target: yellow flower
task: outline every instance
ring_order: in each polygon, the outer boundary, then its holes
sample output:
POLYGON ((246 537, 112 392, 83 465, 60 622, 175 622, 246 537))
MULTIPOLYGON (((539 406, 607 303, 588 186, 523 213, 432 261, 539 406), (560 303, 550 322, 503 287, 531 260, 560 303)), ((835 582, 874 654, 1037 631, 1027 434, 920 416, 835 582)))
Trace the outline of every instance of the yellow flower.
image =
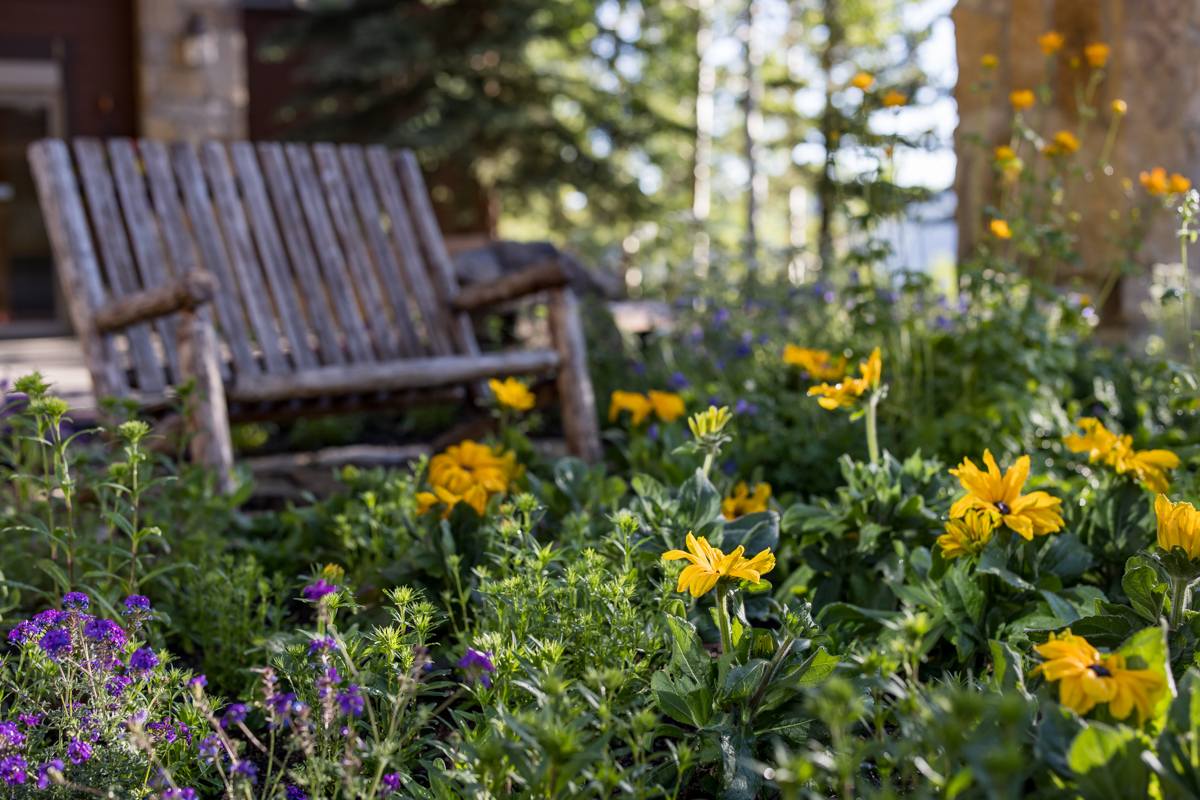
POLYGON ((1012 234, 1007 222, 1000 219, 993 219, 990 223, 991 232, 999 239, 1010 239, 1012 234))
POLYGON ((648 397, 640 393, 628 392, 617 390, 612 393, 610 401, 609 421, 614 422, 622 411, 630 411, 632 425, 640 425, 654 409, 653 405, 648 397))
POLYGON ((459 502, 464 502, 475 510, 480 517, 484 516, 489 496, 487 491, 480 484, 473 484, 460 494, 439 486, 432 487, 438 500, 448 505, 441 517, 445 519, 449 517, 455 505, 459 502))
POLYGON ((1103 68, 1106 64, 1112 49, 1106 44, 1102 43, 1094 43, 1087 45, 1084 49, 1084 55, 1090 67, 1097 68, 1103 68))
POLYGON ((775 565, 775 558, 767 548, 751 559, 743 558, 744 548, 740 545, 729 555, 723 554, 721 550, 711 547, 703 536, 697 540, 690 532, 686 539, 688 551, 672 550, 664 553, 662 557, 667 560, 685 559, 691 562, 680 575, 676 591, 690 590, 693 596, 698 598, 712 589, 720 579, 727 578, 743 579, 758 583, 763 575, 771 571, 775 565))
POLYGON ((1015 90, 1010 93, 1010 102, 1014 109, 1019 111, 1033 106, 1035 102, 1035 96, 1033 91, 1029 90, 1015 90))
POLYGON ((490 493, 507 491, 510 481, 520 475, 520 468, 513 453, 504 454, 502 450, 468 440, 447 448, 445 452, 434 456, 430 461, 429 482, 433 487, 441 487, 459 495, 464 495, 471 486, 478 485, 490 493))
POLYGON ((851 85, 861 90, 866 91, 874 82, 874 78, 870 75, 864 72, 860 72, 853 77, 850 81, 851 85))
POLYGON ((489 380, 488 385, 495 396, 497 401, 502 407, 515 411, 523 412, 532 409, 535 404, 535 396, 526 385, 509 376, 504 382, 494 379, 489 380))
POLYGON ((1155 167, 1149 172, 1144 171, 1140 172, 1139 177, 1140 182, 1150 195, 1155 196, 1165 194, 1168 189, 1168 181, 1166 171, 1161 167, 1155 167))
POLYGON ((1049 56, 1061 49, 1065 41, 1064 37, 1056 31, 1050 31, 1036 38, 1045 55, 1049 56))
POLYGON ((945 559, 952 559, 965 555, 978 555, 994 536, 994 532, 1000 521, 999 515, 991 510, 976 511, 970 509, 962 519, 951 519, 946 524, 946 533, 940 536, 937 541, 945 559))
POLYGON ((907 96, 892 89, 883 99, 881 104, 885 107, 897 107, 904 106, 908 100, 907 96))
POLYGON ((1187 191, 1191 188, 1191 184, 1190 180, 1177 173, 1173 173, 1169 178, 1168 191, 1172 193, 1182 193, 1187 191))
POLYGON ((1189 503, 1179 502, 1174 504, 1163 494, 1158 494, 1155 505, 1158 527, 1157 539, 1159 547, 1169 551, 1175 546, 1183 547, 1191 561, 1200 558, 1200 513, 1189 503))
POLYGON ((817 380, 835 380, 845 375, 846 363, 845 357, 839 357, 837 361, 833 361, 829 351, 803 348, 789 343, 784 349, 783 358, 785 363, 800 367, 809 374, 810 378, 817 380))
POLYGON ((697 439, 717 437, 732 418, 727 406, 720 407, 710 406, 707 410, 693 414, 688 421, 689 427, 692 433, 697 439))
POLYGON ((1113 468, 1120 474, 1131 473, 1150 490, 1160 494, 1169 490, 1169 482, 1165 471, 1179 467, 1180 460, 1173 452, 1162 449, 1137 451, 1132 448, 1132 437, 1128 435, 1120 436, 1107 430, 1098 419, 1085 417, 1078 420, 1078 425, 1084 429, 1085 435, 1071 434, 1064 438, 1065 445, 1074 452, 1087 452, 1090 463, 1102 462, 1113 468))
POLYGON ((1016 153, 1011 147, 1004 145, 999 145, 994 150, 994 154, 995 160, 1002 163, 1012 161, 1016 159, 1016 153))
POLYGON ((986 69, 993 69, 998 66, 998 57, 993 54, 986 54, 981 57, 981 65, 986 69))
POLYGON ((981 470, 967 457, 958 468, 949 470, 959 481, 966 494, 952 505, 949 516, 953 519, 964 517, 969 510, 990 510, 998 513, 1006 526, 1027 540, 1060 530, 1064 519, 1060 516, 1061 501, 1042 491, 1021 495, 1020 491, 1028 478, 1030 467, 1030 456, 1023 456, 1002 476, 990 450, 985 450, 983 459, 988 471, 981 470))
POLYGON ((880 348, 875 348, 867 362, 860 364, 861 378, 844 380, 836 385, 824 383, 818 386, 810 387, 807 393, 810 396, 818 396, 818 401, 822 408, 831 410, 843 406, 853 405, 856 399, 860 397, 867 391, 878 387, 881 373, 881 359, 880 348))
POLYGON ((649 391, 649 400, 656 415, 664 422, 672 422, 686 414, 686 409, 683 399, 677 394, 659 391, 649 391))
POLYGON ((745 482, 739 482, 735 487, 731 496, 722 500, 722 515, 728 520, 733 520, 747 514, 767 511, 772 488, 766 483, 757 484, 752 495, 745 482))
POLYGON ((1062 155, 1067 155, 1074 152, 1080 148, 1080 141, 1073 134, 1063 129, 1054 135, 1052 143, 1047 145, 1043 152, 1048 157, 1052 157, 1062 155))
POLYGON ((1127 104, 1124 100, 1117 99, 1112 102, 1111 108, 1114 114, 1121 116, 1125 115, 1128 109, 1127 104))
POLYGON ((1136 708, 1139 724, 1152 715, 1154 707, 1167 690, 1165 677, 1157 671, 1148 669, 1131 670, 1125 668, 1125 658, 1119 654, 1103 656, 1082 637, 1073 635, 1069 629, 1060 636, 1051 633, 1049 642, 1034 647, 1045 660, 1033 670, 1033 674, 1042 674, 1050 681, 1059 683, 1060 702, 1080 714, 1085 714, 1101 703, 1108 703, 1108 710, 1115 719, 1126 719, 1136 708))
POLYGON ((415 495, 418 502, 418 507, 417 511, 418 515, 423 515, 433 506, 437 504, 439 498, 431 492, 420 492, 415 495))
POLYGON ((1085 417, 1078 420, 1077 424, 1085 431, 1083 436, 1073 433, 1063 438, 1065 445, 1074 453, 1088 452, 1089 462, 1093 463, 1107 457, 1116 445, 1119 437, 1107 430, 1099 420, 1095 418, 1085 417))

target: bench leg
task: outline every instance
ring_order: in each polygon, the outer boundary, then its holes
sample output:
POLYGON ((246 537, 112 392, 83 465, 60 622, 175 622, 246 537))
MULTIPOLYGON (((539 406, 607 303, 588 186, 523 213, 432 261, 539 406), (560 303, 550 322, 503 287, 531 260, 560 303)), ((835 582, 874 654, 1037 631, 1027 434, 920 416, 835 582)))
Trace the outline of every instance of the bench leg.
POLYGON ((565 436, 570 452, 588 463, 598 462, 603 456, 599 435, 595 398, 587 366, 586 346, 579 314, 579 305, 574 293, 568 288, 554 288, 549 293, 549 323, 554 346, 560 357, 556 383, 562 409, 562 417, 565 436))
POLYGON ((234 491, 232 446, 223 381, 220 374, 216 338, 210 321, 205 314, 190 310, 183 310, 178 313, 178 342, 181 377, 184 381, 195 379, 196 394, 187 416, 186 425, 190 438, 190 449, 193 461, 208 465, 216 470, 219 491, 227 494, 234 491))

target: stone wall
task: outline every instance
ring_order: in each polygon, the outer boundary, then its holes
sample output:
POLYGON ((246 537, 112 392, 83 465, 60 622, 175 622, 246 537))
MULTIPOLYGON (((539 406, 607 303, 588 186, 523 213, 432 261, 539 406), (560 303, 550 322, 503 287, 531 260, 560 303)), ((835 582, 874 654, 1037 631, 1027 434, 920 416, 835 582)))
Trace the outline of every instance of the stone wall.
POLYGON ((136 35, 138 48, 139 126, 140 134, 153 138, 173 140, 228 139, 247 138, 247 92, 245 39, 242 29, 240 0, 136 0, 136 35))
MULTIPOLYGON (((1122 98, 1128 105, 1111 158, 1112 176, 1098 171, 1068 187, 1068 204, 1083 212, 1077 229, 1083 264, 1059 272, 1058 281, 1081 280, 1085 290, 1094 291, 1106 272, 1104 259, 1112 251, 1105 238, 1113 231, 1111 211, 1126 212, 1131 202, 1121 188, 1122 178, 1133 180, 1135 199, 1145 198, 1138 181, 1138 172, 1158 166, 1184 175, 1200 186, 1200 58, 1200 2, 1196 0, 960 0, 951 15, 956 27, 959 79, 956 95, 961 119, 955 142, 959 158, 956 186, 960 203, 958 215, 962 253, 970 252, 978 235, 979 208, 991 197, 991 166, 979 158, 990 158, 992 146, 1008 143, 1011 108, 1007 99, 1013 89, 1035 89, 1042 81, 1046 62, 1036 37, 1054 29, 1067 39, 1063 48, 1051 61, 1049 84, 1055 96, 1038 128, 1046 136, 1060 129, 1079 129, 1074 87, 1087 80, 1087 67, 1072 66, 1083 61, 1083 47, 1094 42, 1107 42, 1113 50, 1093 104, 1100 116, 1091 122, 1080 163, 1094 165, 1110 122, 1112 99, 1122 98), (989 93, 969 90, 986 79, 980 59, 986 52, 998 56, 1000 65, 991 73, 995 88, 989 93), (971 134, 982 134, 988 146, 986 153, 970 142, 971 134)), ((1136 329, 1141 324, 1152 264, 1180 261, 1173 217, 1160 211, 1151 225, 1140 259, 1145 271, 1139 278, 1124 280, 1103 316, 1136 329)))

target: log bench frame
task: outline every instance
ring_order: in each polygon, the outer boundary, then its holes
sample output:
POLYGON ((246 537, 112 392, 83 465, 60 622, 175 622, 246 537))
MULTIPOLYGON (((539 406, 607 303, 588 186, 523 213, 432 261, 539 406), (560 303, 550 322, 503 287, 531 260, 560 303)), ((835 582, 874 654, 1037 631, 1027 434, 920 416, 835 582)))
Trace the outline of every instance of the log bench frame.
POLYGON ((221 489, 233 488, 230 417, 249 419, 293 418, 383 405, 404 406, 486 393, 483 379, 555 371, 565 436, 572 453, 592 463, 602 456, 578 303, 555 259, 486 283, 459 288, 414 154, 377 147, 260 143, 167 144, 149 139, 74 140, 75 162, 65 142, 46 138, 29 146, 29 157, 67 306, 98 396, 133 397, 146 407, 162 406, 177 385, 194 380, 197 391, 186 416, 192 459, 217 467, 221 489), (552 349, 480 352, 469 313, 541 293, 546 294, 552 349))

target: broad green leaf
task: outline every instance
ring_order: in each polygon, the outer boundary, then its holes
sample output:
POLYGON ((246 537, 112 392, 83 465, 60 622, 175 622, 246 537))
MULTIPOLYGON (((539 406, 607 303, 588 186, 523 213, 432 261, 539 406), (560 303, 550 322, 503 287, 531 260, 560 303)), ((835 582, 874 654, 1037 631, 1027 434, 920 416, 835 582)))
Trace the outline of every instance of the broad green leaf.
POLYGON ((1092 553, 1073 533, 1059 533, 1054 536, 1043 552, 1040 560, 1039 569, 1043 572, 1049 572, 1066 581, 1075 579, 1091 566, 1093 559, 1092 553))
POLYGON ((1122 580, 1122 587, 1128 597, 1134 610, 1148 622, 1156 623, 1162 614, 1166 595, 1166 584, 1161 584, 1154 569, 1149 566, 1136 566, 1131 569, 1127 563, 1126 572, 1122 580))
POLYGON ((693 719, 689 706, 680 695, 676 687, 662 669, 653 673, 651 680, 651 690, 660 709, 667 715, 681 724, 699 726, 701 723, 693 719))
POLYGON ((689 622, 673 615, 667 614, 666 618, 672 634, 672 648, 671 667, 676 674, 685 676, 697 686, 712 689, 712 666, 711 659, 705 650, 694 626, 689 622))
POLYGON ((1200 673, 1193 666, 1179 682, 1177 698, 1172 702, 1167 715, 1165 726, 1157 741, 1157 759, 1150 762, 1152 767, 1159 776, 1164 797, 1173 800, 1177 798, 1200 799, 1200 673))
POLYGON ((753 800, 757 798, 762 785, 762 779, 755 767, 754 746, 753 735, 739 726, 721 736, 720 744, 722 760, 722 800, 753 800))
POLYGON ((723 698, 727 701, 736 701, 749 697, 758 686, 764 673, 767 661, 763 659, 752 659, 749 663, 743 666, 734 667, 729 673, 724 683, 723 698))
POLYGON ((1092 723, 1077 736, 1068 753, 1068 762, 1081 795, 1086 800, 1143 800, 1149 797, 1149 768, 1141 755, 1149 749, 1149 741, 1137 731, 1124 725, 1114 727, 1100 723, 1092 723))
MULTIPOLYGON (((685 529, 693 531, 698 537, 703 529, 716 520, 720 512, 722 498, 720 494, 701 470, 697 468, 696 472, 684 482, 679 491, 679 503, 680 523, 685 529)), ((714 547, 723 546, 713 543, 714 547)))
POLYGON ((1024 663, 1022 655, 1014 648, 1006 642, 991 640, 989 644, 993 665, 993 678, 988 687, 995 691, 1016 691, 1028 698, 1032 696, 1026 691, 1024 679, 1024 663))
POLYGON ((744 515, 735 520, 724 522, 724 534, 721 546, 727 553, 739 545, 743 546, 747 557, 752 557, 765 549, 777 549, 779 541, 779 516, 775 511, 768 510, 744 515))

